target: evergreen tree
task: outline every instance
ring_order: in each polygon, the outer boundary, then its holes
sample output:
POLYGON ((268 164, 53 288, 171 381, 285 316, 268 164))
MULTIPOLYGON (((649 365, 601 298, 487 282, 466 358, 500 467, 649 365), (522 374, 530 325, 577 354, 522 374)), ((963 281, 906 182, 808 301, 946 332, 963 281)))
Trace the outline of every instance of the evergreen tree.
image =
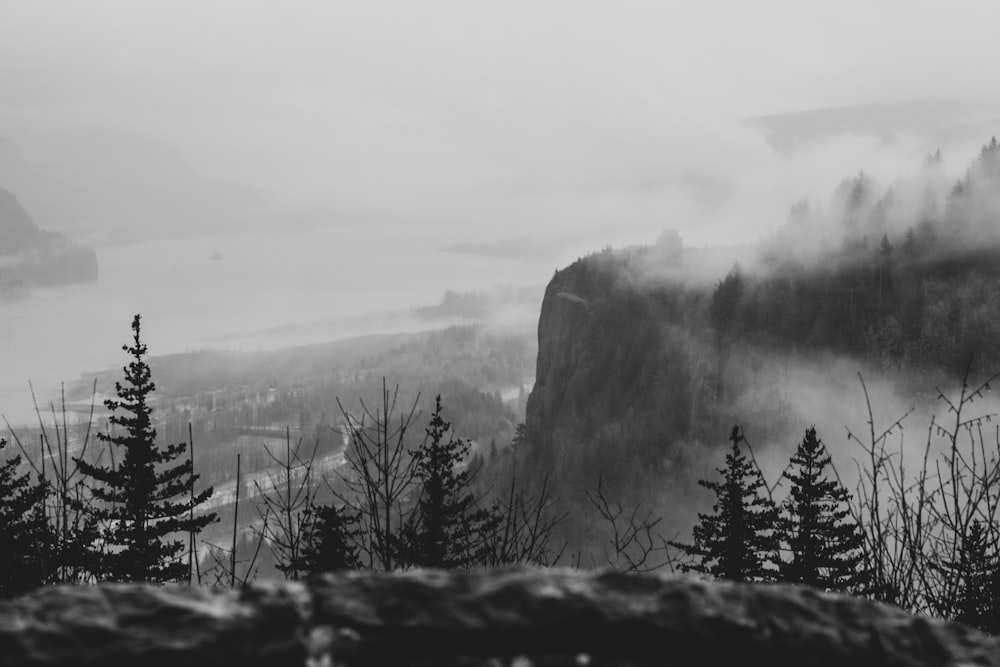
POLYGON ((746 287, 746 281, 739 264, 735 264, 724 279, 717 282, 711 299, 710 316, 715 338, 716 351, 718 356, 715 401, 717 406, 722 406, 725 392, 724 381, 731 348, 737 327, 740 307, 746 287))
POLYGON ((724 279, 717 282, 712 297, 710 309, 711 322, 715 332, 718 346, 721 347, 728 342, 736 325, 741 300, 746 289, 746 282, 741 267, 735 263, 724 279))
POLYGON ((95 518, 102 522, 100 539, 105 550, 97 576, 103 579, 158 582, 179 581, 188 577, 188 565, 180 556, 187 540, 168 540, 171 534, 198 532, 217 519, 214 513, 191 516, 191 511, 212 496, 211 486, 191 499, 189 493, 198 478, 189 459, 184 457, 186 443, 170 445, 164 448, 157 445, 149 397, 155 388, 146 358, 147 348, 140 340, 140 316, 136 315, 132 321, 133 342, 122 347, 132 358, 124 369, 125 383, 116 382, 117 399, 106 399, 105 406, 111 412, 109 432, 97 436, 120 454, 111 458, 119 464, 107 467, 75 459, 82 473, 92 480, 91 488, 94 499, 100 503, 94 510, 95 518))
POLYGON ((1000 566, 995 547, 991 542, 987 529, 981 520, 976 519, 971 522, 967 535, 962 538, 958 561, 938 567, 949 577, 959 582, 953 620, 988 633, 1000 634, 1000 566))
MULTIPOLYGON (((323 505, 308 508, 307 529, 305 543, 301 552, 301 562, 295 566, 296 570, 308 575, 345 570, 362 568, 356 544, 359 533, 360 517, 345 507, 338 507, 334 505, 323 505)), ((278 564, 278 569, 284 572, 292 568, 278 564)))
POLYGON ((911 226, 906 229, 902 249, 906 257, 911 258, 916 254, 917 243, 916 230, 911 226))
POLYGON ((863 562, 862 534, 849 513, 850 495, 837 479, 828 479, 826 473, 831 464, 831 458, 822 442, 818 439, 815 427, 809 427, 782 477, 791 481, 789 496, 783 505, 781 522, 785 540, 791 557, 788 562, 782 564, 782 579, 788 582, 807 585, 826 590, 858 592, 862 581, 861 575, 863 562))
POLYGON ((892 244, 889 239, 887 234, 883 234, 880 244, 879 249, 880 252, 884 258, 888 258, 891 254, 894 248, 892 244))
POLYGON ((524 446, 527 441, 527 437, 526 426, 524 422, 519 422, 516 426, 514 435, 511 442, 511 449, 514 451, 518 451, 524 446))
POLYGON ((419 449, 414 452, 416 476, 421 484, 421 491, 415 507, 402 532, 400 560, 412 566, 450 569, 465 568, 480 560, 482 547, 481 530, 490 517, 488 511, 477 507, 478 501, 469 488, 477 469, 470 467, 459 468, 465 462, 470 448, 470 442, 456 437, 450 431, 450 424, 443 419, 440 394, 436 399, 434 412, 427 430, 427 438, 419 449))
MULTIPOLYGON (((17 474, 22 462, 21 456, 17 455, 0 464, 0 598, 14 597, 48 582, 55 567, 55 539, 49 528, 44 509, 44 502, 48 489, 44 483, 32 483, 28 473, 17 474)), ((0 451, 8 444, 5 440, 0 439, 0 451)))
POLYGON ((712 514, 699 513, 697 525, 693 528, 694 544, 689 545, 672 542, 673 546, 694 557, 694 561, 682 565, 682 569, 722 579, 743 582, 774 581, 777 573, 779 538, 777 531, 778 513, 774 503, 762 493, 766 486, 759 469, 747 459, 739 447, 744 438, 740 426, 734 426, 730 436, 732 447, 726 458, 726 467, 718 471, 723 478, 721 482, 701 480, 697 483, 717 494, 712 514))
POLYGON ((916 233, 918 243, 924 251, 933 245, 938 239, 938 227, 942 216, 935 191, 928 185, 925 189, 917 214, 917 224, 916 233))

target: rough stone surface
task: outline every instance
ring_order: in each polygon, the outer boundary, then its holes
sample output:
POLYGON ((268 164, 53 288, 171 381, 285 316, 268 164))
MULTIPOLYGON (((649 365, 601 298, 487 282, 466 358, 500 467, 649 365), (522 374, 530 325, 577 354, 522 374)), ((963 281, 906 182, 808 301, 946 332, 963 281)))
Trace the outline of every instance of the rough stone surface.
POLYGON ((0 606, 0 665, 136 665, 140 667, 222 665, 520 665, 644 665, 893 666, 1000 665, 1000 641, 961 626, 914 617, 894 608, 796 587, 740 585, 643 576, 551 570, 520 570, 464 575, 430 572, 384 575, 361 573, 331 575, 302 584, 262 585, 226 592, 140 585, 48 588, 0 606))
POLYGON ((623 433, 632 450, 673 459, 683 454, 677 446, 715 403, 715 389, 707 393, 698 387, 714 387, 713 380, 705 374, 717 356, 705 320, 709 290, 676 280, 648 280, 652 272, 670 264, 653 251, 632 255, 630 250, 589 255, 556 272, 546 288, 538 318, 538 351, 535 382, 526 404, 525 424, 527 440, 545 456, 567 449, 583 447, 603 433, 623 433), (665 410, 663 406, 687 406, 683 409, 665 410))
POLYGON ((303 665, 305 650, 298 636, 303 618, 289 592, 272 588, 250 588, 239 591, 213 592, 207 589, 118 584, 114 585, 45 588, 14 601, 0 605, 0 665, 133 665, 137 667, 223 665, 303 665))

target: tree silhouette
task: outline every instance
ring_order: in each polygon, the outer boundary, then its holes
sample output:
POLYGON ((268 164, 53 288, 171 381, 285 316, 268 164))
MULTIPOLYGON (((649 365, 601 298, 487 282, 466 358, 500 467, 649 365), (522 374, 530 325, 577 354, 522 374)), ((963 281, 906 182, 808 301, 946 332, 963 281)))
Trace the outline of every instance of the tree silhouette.
POLYGON ((303 574, 310 575, 319 573, 362 568, 362 564, 358 554, 357 543, 359 533, 360 516, 346 507, 330 504, 313 506, 306 510, 307 518, 307 526, 297 567, 303 574))
POLYGON ((415 481, 414 461, 407 447, 407 435, 415 419, 419 395, 408 408, 401 407, 398 384, 391 393, 383 377, 380 404, 373 409, 361 401, 361 416, 350 415, 338 398, 337 403, 347 429, 348 441, 343 469, 336 474, 345 487, 344 491, 334 491, 334 496, 349 512, 358 516, 360 524, 359 553, 368 568, 391 571, 399 565, 396 552, 400 544, 406 504, 414 491, 415 481))
POLYGON ((302 439, 292 448, 290 432, 286 427, 284 457, 276 456, 266 445, 264 449, 277 469, 267 471, 265 483, 255 481, 254 485, 259 499, 257 510, 262 523, 260 535, 268 544, 277 562, 277 569, 290 579, 295 580, 305 573, 304 549, 314 516, 313 510, 318 489, 315 470, 318 440, 307 457, 302 452, 302 439))
POLYGON ((515 427, 515 432, 510 444, 512 451, 518 451, 523 448, 527 440, 526 426, 524 422, 519 422, 515 427))
POLYGON ((781 565, 782 579, 788 582, 808 585, 820 589, 857 592, 862 582, 862 534, 850 514, 850 495, 837 479, 829 479, 825 473, 831 465, 831 458, 821 440, 817 438, 816 427, 809 427, 783 475, 791 484, 789 496, 782 506, 781 527, 791 555, 790 561, 781 565))
POLYGON ((435 401, 435 408, 426 431, 428 437, 414 453, 415 475, 421 486, 421 491, 415 507, 402 531, 400 557, 407 564, 416 566, 449 569, 464 568, 481 560, 483 546, 481 536, 484 524, 491 519, 490 513, 478 505, 478 500, 469 488, 478 469, 469 466, 459 469, 465 463, 470 447, 469 441, 458 438, 452 433, 450 424, 443 419, 441 399, 439 394, 435 401))
POLYGON ((956 598, 954 620, 964 624, 992 634, 1000 633, 1000 568, 995 545, 991 541, 987 528, 980 519, 974 519, 969 527, 968 534, 962 537, 957 560, 938 567, 948 576, 959 582, 956 598))
POLYGON ((712 514, 698 513, 698 522, 693 529, 694 545, 671 542, 671 545, 694 557, 694 561, 680 564, 682 570, 733 581, 746 582, 772 581, 776 579, 779 539, 777 531, 778 513, 774 503, 760 491, 767 488, 759 470, 740 450, 740 443, 745 441, 740 426, 734 426, 729 437, 733 447, 726 457, 726 467, 718 470, 722 478, 722 482, 699 480, 700 485, 714 492, 717 498, 712 514))
POLYGON ((185 546, 184 540, 167 540, 171 534, 197 533, 217 518, 215 514, 192 515, 191 509, 206 501, 212 494, 211 487, 192 497, 187 496, 198 476, 193 474, 193 464, 183 456, 187 447, 185 443, 175 444, 162 448, 157 445, 149 397, 155 388, 146 358, 147 348, 140 340, 140 315, 136 314, 131 325, 133 333, 131 344, 122 347, 132 358, 124 370, 124 383, 116 382, 117 399, 106 399, 105 406, 111 412, 109 432, 97 436, 112 449, 112 466, 103 466, 75 459, 82 473, 93 481, 92 495, 100 504, 93 510, 96 518, 102 522, 100 539, 105 552, 99 563, 97 576, 102 579, 158 582, 179 581, 188 578, 188 565, 180 556, 185 546), (113 456, 115 449, 122 453, 121 458, 113 456))
MULTIPOLYGON (((55 558, 55 537, 50 530, 44 511, 44 500, 48 491, 44 483, 32 483, 28 473, 17 474, 23 460, 19 454, 0 464, 0 598, 13 597, 48 582, 54 570, 55 558)), ((0 451, 8 444, 5 440, 0 439, 0 451)))
POLYGON ((741 267, 735 263, 724 279, 717 282, 712 295, 710 310, 710 319, 720 346, 727 343, 732 334, 737 321, 740 302, 746 289, 746 282, 741 267))
POLYGON ((399 409, 399 387, 390 393, 383 378, 381 408, 371 409, 362 401, 363 416, 355 418, 338 401, 349 436, 344 465, 337 475, 342 488, 330 487, 338 506, 335 515, 322 516, 322 507, 315 508, 315 524, 310 526, 305 556, 327 570, 337 562, 345 541, 349 541, 365 568, 389 571, 412 566, 452 568, 499 567, 517 564, 551 565, 559 559, 563 549, 553 546, 553 533, 566 514, 552 515, 553 501, 546 474, 536 495, 525 493, 511 476, 508 492, 486 504, 470 490, 477 469, 465 467, 470 443, 454 436, 443 418, 440 395, 421 444, 415 450, 407 447, 408 433, 415 420, 417 399, 407 408, 399 409), (323 540, 326 530, 334 556, 329 556, 323 540), (322 525, 332 517, 332 525, 322 525))
POLYGON ((715 401, 717 405, 722 405, 724 394, 724 379, 738 320, 740 304, 746 290, 746 281, 739 265, 735 263, 724 279, 717 282, 711 299, 710 318, 713 329, 718 360, 715 401))

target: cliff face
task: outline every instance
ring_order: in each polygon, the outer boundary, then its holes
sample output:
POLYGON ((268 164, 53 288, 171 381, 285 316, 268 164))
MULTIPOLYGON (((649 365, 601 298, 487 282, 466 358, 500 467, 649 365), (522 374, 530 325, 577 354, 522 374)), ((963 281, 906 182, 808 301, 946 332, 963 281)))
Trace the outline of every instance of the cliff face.
POLYGON ((603 441, 625 442, 632 452, 658 456, 669 452, 672 441, 689 434, 712 399, 714 362, 705 316, 710 291, 647 278, 642 262, 624 252, 605 252, 585 258, 556 274, 546 289, 539 320, 536 383, 528 399, 526 421, 528 441, 544 450, 564 453, 569 448, 588 451, 599 457, 603 441))
POLYGON ((97 258, 93 249, 73 242, 63 236, 40 229, 12 194, 0 188, 0 289, 21 286, 65 284, 97 280, 97 258))
POLYGON ((751 274, 729 270, 733 265, 689 250, 672 257, 652 248, 602 252, 584 258, 556 274, 546 289, 539 320, 536 383, 526 406, 526 436, 547 471, 614 471, 615 466, 632 476, 653 461, 671 466, 679 456, 706 460, 693 445, 722 443, 733 423, 743 425, 754 442, 795 442, 810 424, 827 433, 842 429, 850 412, 846 392, 856 389, 857 372, 912 393, 961 378, 970 358, 976 360, 973 377, 996 370, 1000 357, 1000 243, 970 245, 960 239, 902 248, 850 245, 811 264, 757 261, 751 274))

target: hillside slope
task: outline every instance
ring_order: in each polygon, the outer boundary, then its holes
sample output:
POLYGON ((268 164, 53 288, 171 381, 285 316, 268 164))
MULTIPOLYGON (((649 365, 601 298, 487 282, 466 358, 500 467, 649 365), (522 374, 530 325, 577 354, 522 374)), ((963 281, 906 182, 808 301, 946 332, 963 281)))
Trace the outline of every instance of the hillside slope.
POLYGON ((696 250, 666 252, 658 245, 595 253, 556 273, 546 291, 539 320, 536 383, 527 403, 526 434, 532 451, 531 464, 590 486, 599 471, 622 480, 634 479, 655 466, 669 479, 688 479, 706 468, 704 446, 718 445, 734 422, 743 424, 749 437, 764 446, 800 437, 803 429, 814 424, 833 437, 844 432, 844 386, 856 388, 858 372, 885 384, 895 396, 960 377, 972 359, 976 373, 1000 369, 1000 207, 1000 149, 995 141, 985 147, 964 178, 948 192, 940 207, 928 185, 910 189, 926 200, 910 206, 890 189, 882 192, 861 174, 838 187, 826 217, 798 209, 781 231, 746 260, 746 268, 710 262, 696 250), (809 247, 804 239, 823 239, 809 247))
POLYGON ((0 289, 42 285, 57 285, 96 280, 98 271, 96 254, 93 249, 73 242, 64 236, 40 229, 12 193, 0 188, 0 289))

